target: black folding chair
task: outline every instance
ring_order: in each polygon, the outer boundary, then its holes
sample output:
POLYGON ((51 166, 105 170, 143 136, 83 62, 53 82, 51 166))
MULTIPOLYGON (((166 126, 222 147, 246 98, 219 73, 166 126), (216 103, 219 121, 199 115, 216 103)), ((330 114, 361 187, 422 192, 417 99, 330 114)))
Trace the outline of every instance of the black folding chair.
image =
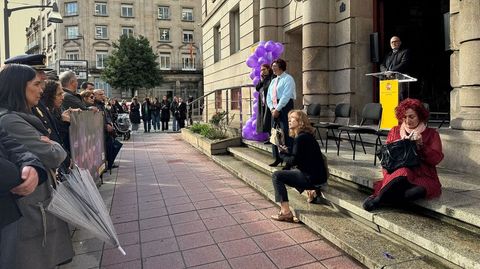
POLYGON ((325 152, 329 151, 328 150, 329 130, 334 138, 335 143, 338 148, 338 144, 334 130, 336 130, 341 127, 349 125, 351 109, 350 103, 339 103, 335 108, 335 116, 333 122, 320 122, 313 125, 319 137, 323 146, 323 141, 319 129, 326 129, 325 152))
POLYGON ((308 118, 312 124, 319 121, 320 117, 321 107, 321 105, 317 103, 313 103, 309 105, 308 105, 306 113, 308 118))
POLYGON ((359 126, 347 126, 338 128, 339 132, 338 134, 337 155, 338 157, 339 153, 341 140, 341 133, 346 132, 353 151, 353 160, 355 160, 356 147, 357 137, 358 136, 365 154, 366 152, 363 141, 361 135, 364 134, 371 134, 375 135, 379 129, 380 123, 381 122, 382 108, 381 104, 377 103, 369 103, 364 106, 362 113, 362 119, 359 126), (366 126, 367 122, 378 123, 376 127, 370 126, 366 126), (355 134, 354 139, 351 138, 351 134, 355 134))

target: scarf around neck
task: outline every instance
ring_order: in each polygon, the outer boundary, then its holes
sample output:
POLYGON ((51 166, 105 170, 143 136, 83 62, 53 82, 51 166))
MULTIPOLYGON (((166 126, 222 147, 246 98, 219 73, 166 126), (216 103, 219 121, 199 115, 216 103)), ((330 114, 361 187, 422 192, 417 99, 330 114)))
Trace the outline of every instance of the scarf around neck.
POLYGON ((421 134, 426 128, 426 127, 425 123, 421 122, 419 124, 415 129, 409 129, 405 122, 403 122, 400 127, 400 133, 401 139, 403 139, 407 138, 414 132, 417 134, 421 134))

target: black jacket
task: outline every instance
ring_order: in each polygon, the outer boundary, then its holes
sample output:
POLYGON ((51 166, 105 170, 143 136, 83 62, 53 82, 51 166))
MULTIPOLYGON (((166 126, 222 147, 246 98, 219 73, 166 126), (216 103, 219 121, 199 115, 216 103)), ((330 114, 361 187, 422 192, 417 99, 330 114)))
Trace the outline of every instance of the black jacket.
POLYGON ((287 165, 291 167, 296 166, 305 176, 312 184, 321 184, 326 182, 327 178, 325 168, 323 164, 323 157, 318 143, 312 134, 302 132, 294 139, 293 148, 291 153, 287 153, 283 158, 287 165))
POLYGON ((79 108, 82 110, 88 110, 87 106, 85 104, 82 99, 82 98, 79 94, 75 93, 73 93, 69 90, 68 89, 64 89, 65 94, 64 95, 64 99, 62 105, 63 109, 65 110, 69 108, 73 108, 74 109, 79 108))
POLYGON ((410 61, 410 53, 408 49, 404 49, 400 48, 395 54, 393 50, 388 53, 385 58, 380 67, 381 71, 394 71, 408 74, 408 72, 410 61))
POLYGON ((21 174, 21 170, 26 166, 31 166, 36 169, 39 177, 39 184, 45 181, 47 177, 47 172, 43 165, 40 161, 37 156, 30 152, 21 144, 11 137, 2 129, 0 132, 0 170, 2 173, 2 179, 0 182, 0 229, 9 224, 17 220, 22 216, 16 204, 14 195, 9 190, 22 183, 21 174))
POLYGON ((140 103, 136 103, 132 102, 130 105, 130 111, 129 115, 131 123, 135 124, 139 124, 141 122, 140 111, 140 103))

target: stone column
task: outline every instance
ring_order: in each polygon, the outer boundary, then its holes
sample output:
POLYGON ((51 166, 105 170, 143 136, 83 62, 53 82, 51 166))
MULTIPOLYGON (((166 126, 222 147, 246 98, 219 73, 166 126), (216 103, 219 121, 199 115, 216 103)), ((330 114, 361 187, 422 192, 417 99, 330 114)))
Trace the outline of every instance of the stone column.
POLYGON ((319 103, 326 106, 329 102, 328 98, 329 88, 329 4, 330 0, 304 0, 303 5, 302 52, 302 59, 304 104, 319 103))
POLYGON ((454 52, 451 57, 451 81, 453 89, 451 93, 451 126, 453 129, 472 130, 480 130, 480 36, 480 21, 478 13, 480 9, 480 1, 476 0, 451 0, 450 4, 451 16, 450 22, 451 28, 450 32, 451 36, 451 42, 454 52))
POLYGON ((278 23, 277 4, 277 0, 260 0, 259 23, 259 39, 264 41, 269 40, 273 40, 280 41, 278 37, 278 23))

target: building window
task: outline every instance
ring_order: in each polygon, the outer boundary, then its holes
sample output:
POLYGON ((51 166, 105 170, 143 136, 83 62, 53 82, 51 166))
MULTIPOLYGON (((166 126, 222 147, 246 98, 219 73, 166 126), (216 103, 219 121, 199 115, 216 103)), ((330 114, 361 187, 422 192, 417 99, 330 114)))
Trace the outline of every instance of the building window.
POLYGON ((160 63, 160 69, 163 70, 170 70, 171 68, 171 63, 170 58, 171 60, 171 54, 169 53, 160 53, 159 57, 160 63))
POLYGON ((122 4, 121 7, 121 17, 133 17, 133 5, 131 4, 122 4))
POLYGON ((213 32, 214 38, 213 36, 214 46, 214 62, 218 62, 220 59, 221 44, 220 31, 220 25, 218 25, 213 28, 213 32))
POLYGON ((185 21, 193 21, 193 9, 191 8, 182 8, 182 20, 185 21))
POLYGON ((158 40, 163 41, 170 41, 170 30, 165 28, 161 28, 159 29, 160 31, 160 39, 158 40))
POLYGON ((100 78, 99 77, 95 77, 94 80, 94 85, 95 89, 103 89, 105 91, 105 95, 108 97, 112 96, 111 95, 111 86, 100 78))
POLYGON ((167 6, 159 6, 158 9, 158 19, 165 20, 170 19, 170 8, 167 6))
POLYGON ((96 26, 95 29, 95 38, 98 39, 108 39, 108 31, 107 26, 96 26))
POLYGON ((45 35, 42 39, 42 49, 45 50, 46 50, 47 46, 47 45, 46 41, 47 43, 45 35))
POLYGON ((135 35, 134 34, 134 28, 132 27, 122 27, 122 35, 131 36, 135 35))
POLYGON ((65 3, 65 15, 63 16, 71 16, 78 15, 78 7, 77 2, 67 2, 69 3, 65 3))
MULTIPOLYGON (((52 24, 49 20, 48 22, 48 18, 47 21, 47 27, 51 25, 52 24)), ((51 13, 50 10, 47 14, 47 19, 48 17, 49 18, 51 13)))
POLYGON ((231 12, 230 13, 230 23, 229 21, 230 29, 230 54, 234 54, 240 50, 240 17, 239 10, 237 7, 237 9, 231 12))
POLYGON ((222 91, 216 91, 215 94, 215 109, 222 109, 222 91))
POLYGON ((184 43, 188 43, 193 42, 193 31, 185 30, 183 32, 183 41, 184 43))
POLYGON ((79 52, 77 51, 72 51, 70 52, 66 52, 66 58, 69 60, 78 60, 80 59, 79 54, 79 52))
POLYGON ((95 5, 95 15, 103 16, 107 16, 107 3, 96 2, 95 5))
POLYGON ((57 31, 58 30, 54 29, 53 36, 53 44, 56 45, 57 41, 56 43, 57 37, 57 31))
POLYGON ((42 20, 42 30, 45 30, 46 26, 46 18, 44 17, 40 20, 42 20))
POLYGON ((67 26, 65 27, 66 31, 66 39, 73 39, 78 38, 79 34, 78 26, 67 26))
POLYGON ((195 70, 195 54, 182 54, 182 70, 195 70))
POLYGON ((234 110, 238 110, 240 107, 240 93, 241 89, 237 88, 235 89, 231 89, 231 109, 234 110))
POLYGON ((96 54, 96 67, 97 69, 101 69, 105 68, 106 62, 108 55, 109 54, 105 51, 97 51, 96 54))
POLYGON ((47 41, 49 49, 52 45, 52 35, 50 32, 47 36, 47 41))

